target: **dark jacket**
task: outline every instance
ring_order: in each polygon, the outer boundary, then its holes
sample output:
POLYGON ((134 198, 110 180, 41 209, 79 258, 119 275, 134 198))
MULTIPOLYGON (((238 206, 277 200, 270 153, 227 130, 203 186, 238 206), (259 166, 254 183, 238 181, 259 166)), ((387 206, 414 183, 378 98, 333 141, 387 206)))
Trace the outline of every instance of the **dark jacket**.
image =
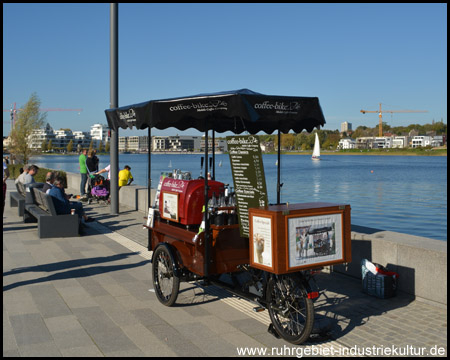
POLYGON ((71 212, 70 202, 67 200, 65 194, 63 190, 56 186, 54 186, 51 190, 50 188, 49 194, 54 198, 52 198, 56 213, 59 214, 70 214, 71 212))
POLYGON ((41 192, 42 190, 45 194, 47 191, 48 190, 54 187, 53 185, 47 182, 46 182, 42 188, 41 187, 41 192))
POLYGON ((97 157, 95 156, 91 157, 87 157, 86 160, 86 166, 88 170, 89 173, 93 173, 98 171, 98 165, 99 161, 97 157))

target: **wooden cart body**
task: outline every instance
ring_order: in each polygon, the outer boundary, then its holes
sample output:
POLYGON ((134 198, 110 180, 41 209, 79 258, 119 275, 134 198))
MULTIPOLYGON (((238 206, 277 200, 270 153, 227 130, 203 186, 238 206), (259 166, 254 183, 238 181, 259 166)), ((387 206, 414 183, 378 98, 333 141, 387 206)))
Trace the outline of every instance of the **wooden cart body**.
MULTIPOLYGON (((240 237, 239 224, 222 226, 210 225, 210 260, 207 273, 214 275, 240 271, 240 266, 249 264, 253 267, 275 274, 285 274, 336 264, 351 262, 350 211, 350 206, 330 203, 303 203, 305 204, 272 205, 265 208, 250 208, 250 238, 240 237), (298 219, 306 221, 312 217, 321 221, 320 217, 327 219, 329 215, 334 216, 339 221, 339 234, 334 234, 335 238, 333 247, 339 247, 339 253, 331 252, 329 238, 321 239, 327 229, 310 235, 313 240, 317 236, 317 241, 311 242, 309 251, 313 250, 316 256, 305 257, 306 264, 292 263, 292 251, 289 247, 289 222, 298 219), (256 260, 255 242, 254 240, 255 230, 253 219, 269 219, 270 227, 270 250, 271 257, 268 265, 256 260)), ((161 243, 167 243, 172 247, 179 266, 201 277, 205 276, 205 249, 204 232, 196 238, 197 231, 191 231, 177 223, 164 219, 156 219, 152 230, 152 248, 154 249, 161 243)))
MULTIPOLYGON (((174 255, 179 266, 201 277, 205 276, 205 244, 204 233, 202 233, 194 240, 197 232, 188 230, 173 223, 168 222, 163 219, 156 219, 152 233, 152 248, 154 249, 161 243, 168 243, 174 250, 174 255)), ((239 230, 239 225, 229 225, 221 226, 211 225, 211 237, 209 275, 215 275, 224 273, 237 272, 239 266, 245 264, 249 264, 249 245, 248 238, 240 237, 239 230)))

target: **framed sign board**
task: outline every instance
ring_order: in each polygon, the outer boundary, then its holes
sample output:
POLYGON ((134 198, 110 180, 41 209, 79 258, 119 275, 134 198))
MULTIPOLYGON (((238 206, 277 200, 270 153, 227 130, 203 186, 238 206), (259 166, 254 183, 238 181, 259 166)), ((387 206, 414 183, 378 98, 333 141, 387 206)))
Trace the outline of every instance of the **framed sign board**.
POLYGON ((259 216, 253 216, 251 220, 252 236, 249 245, 251 262, 258 264, 260 268, 266 268, 266 270, 273 270, 273 225, 273 216, 269 215, 263 215, 259 216))
POLYGON ((179 221, 179 194, 174 192, 165 192, 165 191, 161 193, 162 209, 161 217, 165 219, 177 222, 179 221))
POLYGON ((286 232, 289 258, 288 265, 289 270, 308 265, 333 261, 344 261, 343 256, 343 213, 335 213, 326 215, 312 216, 298 216, 294 215, 286 217, 286 222, 287 230, 286 232))
POLYGON ((351 262, 351 235, 350 206, 327 203, 306 203, 302 204, 272 205, 265 208, 249 208, 250 228, 249 246, 250 250, 250 266, 279 274, 294 272, 316 268, 324 266, 351 262))
POLYGON ((232 172, 233 180, 235 188, 237 211, 239 219, 240 231, 242 237, 249 237, 249 226, 248 209, 252 207, 265 207, 268 203, 268 199, 260 144, 258 136, 250 135, 248 136, 230 136, 226 137, 232 172))

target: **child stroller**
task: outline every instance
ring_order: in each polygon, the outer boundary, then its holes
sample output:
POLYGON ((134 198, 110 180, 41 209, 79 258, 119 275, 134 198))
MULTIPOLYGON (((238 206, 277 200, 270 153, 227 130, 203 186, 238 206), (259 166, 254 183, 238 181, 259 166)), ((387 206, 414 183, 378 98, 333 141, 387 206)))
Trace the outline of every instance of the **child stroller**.
POLYGON ((104 203, 109 203, 109 192, 106 186, 105 185, 105 179, 100 175, 96 175, 90 179, 91 191, 91 198, 89 198, 89 205, 93 200, 97 200, 97 204, 101 201, 106 202, 104 203))

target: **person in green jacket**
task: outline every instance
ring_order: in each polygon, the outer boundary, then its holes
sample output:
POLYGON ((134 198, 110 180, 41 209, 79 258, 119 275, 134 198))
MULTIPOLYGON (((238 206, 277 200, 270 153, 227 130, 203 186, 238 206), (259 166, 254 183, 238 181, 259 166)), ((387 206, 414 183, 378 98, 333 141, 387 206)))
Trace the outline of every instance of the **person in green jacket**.
POLYGON ((86 159, 87 149, 82 149, 81 153, 79 157, 79 164, 81 176, 80 190, 80 194, 82 198, 86 198, 87 196, 85 189, 86 188, 87 178, 88 174, 87 173, 86 159))

